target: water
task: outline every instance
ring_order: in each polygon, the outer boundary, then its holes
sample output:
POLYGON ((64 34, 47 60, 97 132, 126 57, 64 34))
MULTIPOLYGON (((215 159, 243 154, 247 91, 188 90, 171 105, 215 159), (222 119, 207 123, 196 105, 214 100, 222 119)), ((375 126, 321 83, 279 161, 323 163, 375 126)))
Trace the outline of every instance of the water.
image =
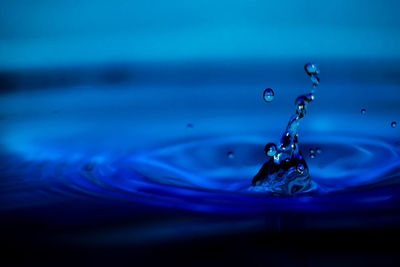
POLYGON ((274 99, 274 91, 270 88, 268 88, 264 90, 263 97, 265 101, 265 102, 269 103, 273 101, 274 99))
MULTIPOLYGON (((313 187, 307 165, 299 149, 298 138, 298 127, 301 119, 306 115, 308 103, 314 100, 314 90, 319 84, 319 79, 318 74, 320 73, 319 69, 315 63, 307 63, 304 67, 306 73, 310 76, 313 86, 311 93, 298 96, 295 102, 296 112, 290 119, 285 131, 282 137, 276 153, 267 153, 268 160, 253 179, 252 184, 256 191, 263 191, 281 195, 292 195, 298 193, 310 191, 313 187)), ((315 158, 315 151, 310 148, 310 158, 315 158)), ((269 143, 267 147, 277 147, 269 143)))
MULTIPOLYGON (((198 86, 186 85, 145 85, 95 86, 83 89, 61 88, 54 91, 26 91, 2 95, 0 104, 2 125, 1 137, 1 211, 29 210, 59 203, 68 207, 73 200, 82 203, 93 201, 122 201, 128 206, 139 203, 154 207, 170 208, 200 213, 252 215, 278 211, 327 212, 371 210, 392 210, 399 206, 400 147, 394 145, 398 138, 398 128, 387 127, 389 114, 375 115, 379 109, 378 103, 387 108, 386 102, 365 99, 359 101, 368 105, 368 116, 361 119, 358 111, 353 108, 360 91, 375 92, 391 86, 383 83, 360 84, 342 81, 339 86, 330 79, 318 93, 318 101, 313 102, 307 120, 303 120, 311 98, 308 93, 296 99, 296 112, 286 126, 289 109, 282 103, 283 97, 277 98, 268 106, 260 95, 259 88, 265 84, 265 77, 256 83, 210 84, 198 86), (266 140, 273 140, 282 133, 280 128, 285 126, 286 131, 279 145, 269 153, 272 158, 282 162, 284 173, 290 172, 299 183, 286 188, 282 185, 251 187, 251 179, 264 163, 270 149, 265 149, 266 140), (340 108, 331 100, 348 91, 348 97, 341 100, 340 108), (301 123, 301 139, 294 138, 300 119, 301 123), (294 144, 290 146, 284 151, 280 144, 294 144), (298 194, 277 197, 271 195, 285 195, 286 192, 298 194), (314 151, 314 159, 309 157, 310 148, 314 151), (282 160, 292 155, 287 164, 282 160), (196 127, 184 128, 189 123, 196 127)), ((299 95, 302 75, 298 80, 285 80, 286 75, 273 75, 268 80, 282 82, 280 93, 286 90, 288 96, 299 95)), ((79 214, 76 220, 92 216, 79 214)), ((396 102, 397 92, 389 96, 396 102)), ((310 80, 304 79, 306 86, 310 80)))

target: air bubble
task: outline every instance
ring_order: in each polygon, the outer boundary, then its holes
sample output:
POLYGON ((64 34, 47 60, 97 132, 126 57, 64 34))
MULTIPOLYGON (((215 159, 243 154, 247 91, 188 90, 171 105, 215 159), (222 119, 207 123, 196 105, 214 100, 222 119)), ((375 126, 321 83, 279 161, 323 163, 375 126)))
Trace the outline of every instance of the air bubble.
POLYGON ((263 97, 265 102, 269 103, 273 101, 274 99, 274 91, 270 88, 268 88, 264 90, 263 97))

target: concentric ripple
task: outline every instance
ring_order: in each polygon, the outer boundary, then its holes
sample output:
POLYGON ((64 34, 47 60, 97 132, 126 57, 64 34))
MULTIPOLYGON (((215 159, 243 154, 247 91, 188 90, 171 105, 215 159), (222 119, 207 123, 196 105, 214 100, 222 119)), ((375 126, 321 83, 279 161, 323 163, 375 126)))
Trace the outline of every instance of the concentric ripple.
POLYGON ((373 205, 383 205, 387 207, 396 202, 397 196, 400 189, 400 147, 394 146, 392 141, 373 138, 359 138, 339 136, 305 140, 300 149, 305 152, 312 147, 320 147, 322 152, 317 158, 308 160, 311 175, 314 182, 314 190, 294 197, 276 197, 258 193, 250 190, 251 179, 264 160, 263 144, 266 138, 254 136, 240 136, 238 137, 221 137, 193 140, 167 146, 149 151, 135 153, 123 156, 94 157, 90 159, 29 161, 9 157, 3 161, 2 170, 7 179, 2 179, 1 192, 5 208, 32 205, 64 200, 68 198, 111 198, 145 202, 151 204, 205 212, 234 213, 261 212, 279 210, 314 210, 355 209, 367 208, 373 205), (227 151, 232 151, 235 157, 227 157, 227 151))

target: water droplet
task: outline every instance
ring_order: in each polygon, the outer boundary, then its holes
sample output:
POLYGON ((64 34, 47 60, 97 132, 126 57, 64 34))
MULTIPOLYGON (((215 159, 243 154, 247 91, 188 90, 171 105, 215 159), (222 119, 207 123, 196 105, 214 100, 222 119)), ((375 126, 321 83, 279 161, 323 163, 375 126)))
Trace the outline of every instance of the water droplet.
POLYGON ((304 165, 300 163, 301 164, 298 164, 296 168, 299 173, 303 173, 305 169, 304 165))
POLYGON ((317 156, 313 153, 310 153, 309 157, 312 159, 313 159, 317 156))
POLYGON ((275 144, 273 143, 269 143, 265 146, 264 151, 265 149, 265 154, 270 157, 274 156, 276 154, 277 150, 277 148, 275 144))
POLYGON ((366 113, 366 109, 364 108, 362 109, 360 110, 362 111, 360 111, 362 115, 365 115, 366 113))
POLYGON ((315 152, 316 151, 312 148, 310 148, 309 151, 310 154, 314 154, 315 152))
POLYGON ((230 159, 233 159, 234 157, 234 153, 230 151, 227 153, 227 157, 230 159))
POLYGON ((397 122, 395 121, 394 120, 391 124, 391 127, 394 128, 397 126, 397 122))
POLYGON ((265 102, 269 103, 273 101, 274 99, 274 91, 270 88, 268 88, 264 90, 263 97, 265 101, 265 102))
POLYGON ((313 84, 313 86, 318 86, 320 81, 319 77, 316 75, 311 75, 311 80, 313 84))
POLYGON ((321 149, 317 147, 316 149, 316 153, 319 154, 323 153, 322 152, 322 150, 321 149))
POLYGON ((319 70, 317 65, 314 63, 310 63, 312 62, 305 64, 304 68, 306 72, 309 76, 314 76, 319 74, 319 70))

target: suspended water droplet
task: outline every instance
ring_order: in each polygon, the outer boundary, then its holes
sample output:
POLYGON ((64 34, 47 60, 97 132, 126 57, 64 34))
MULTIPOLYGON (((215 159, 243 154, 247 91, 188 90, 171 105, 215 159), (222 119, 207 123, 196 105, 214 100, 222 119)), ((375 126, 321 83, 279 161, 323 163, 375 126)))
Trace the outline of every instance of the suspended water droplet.
POLYGON ((318 66, 314 63, 313 63, 310 62, 305 64, 304 68, 306 72, 309 76, 317 75, 319 74, 319 70, 318 66))
POLYGON ((318 86, 320 81, 319 77, 316 75, 311 75, 311 80, 313 84, 314 87, 318 86))
POLYGON ((397 122, 395 121, 394 120, 391 124, 391 127, 394 128, 397 126, 397 122))
POLYGON ((303 173, 305 169, 304 165, 300 163, 301 164, 298 164, 296 168, 299 173, 303 173))
POLYGON ((269 143, 265 146, 264 151, 265 149, 265 154, 269 157, 271 157, 275 155, 277 151, 277 148, 275 144, 273 143, 269 143))
POLYGON ((265 101, 265 102, 269 103, 273 101, 274 99, 274 91, 270 88, 268 88, 264 90, 263 97, 265 101))
POLYGON ((233 159, 234 157, 234 153, 231 151, 230 150, 227 154, 227 156, 229 159, 233 159))
POLYGON ((360 110, 362 111, 360 111, 362 115, 365 115, 366 113, 366 109, 364 108, 362 109, 360 110))

